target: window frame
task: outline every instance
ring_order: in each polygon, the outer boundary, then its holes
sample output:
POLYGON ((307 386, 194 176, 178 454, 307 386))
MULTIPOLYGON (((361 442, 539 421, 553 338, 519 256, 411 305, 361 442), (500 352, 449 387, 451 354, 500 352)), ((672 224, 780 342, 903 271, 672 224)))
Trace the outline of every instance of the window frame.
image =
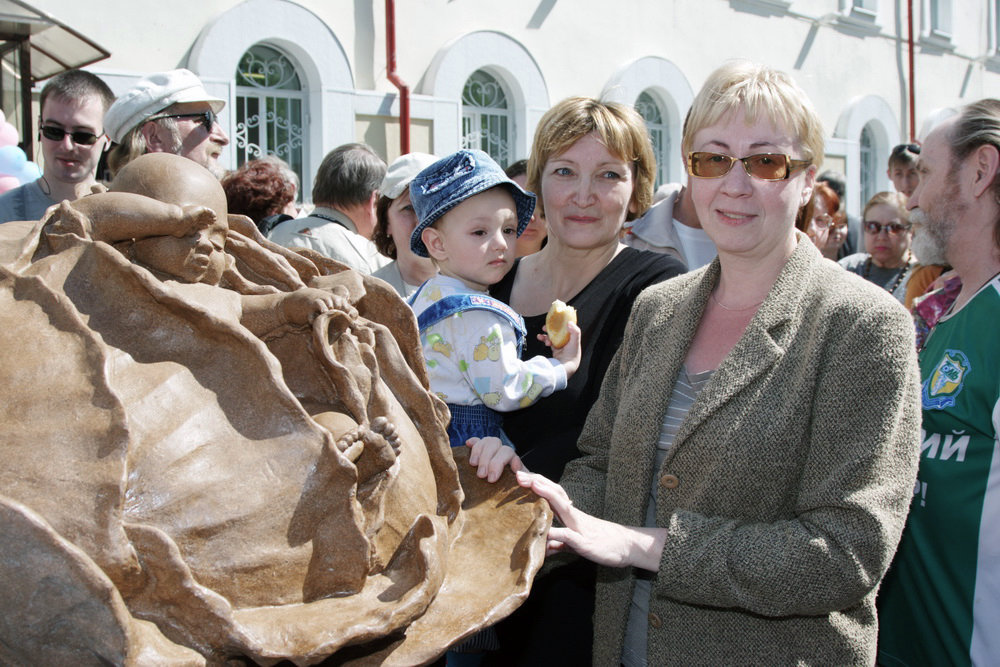
MULTIPOLYGON (((259 42, 252 45, 240 56, 234 78, 235 102, 233 112, 233 147, 237 167, 250 160, 268 155, 274 155, 286 161, 299 178, 300 183, 306 183, 306 170, 309 164, 308 155, 308 118, 307 97, 300 66, 291 56, 278 46, 265 42, 259 42), (291 70, 289 78, 294 77, 296 88, 267 85, 255 86, 242 83, 240 79, 248 79, 239 72, 246 58, 256 50, 266 49, 276 54, 275 60, 284 61, 291 70), (283 113, 278 109, 284 105, 297 112, 299 124, 295 125, 294 113, 283 113), (288 140, 283 142, 274 141, 279 133, 285 133, 288 140), (250 141, 250 133, 257 129, 255 142, 250 141), (256 103, 256 111, 251 117, 249 108, 256 103)), ((296 195, 298 203, 303 203, 308 195, 301 186, 296 195)), ((265 71, 273 60, 262 60, 265 71)))
POLYGON ((474 70, 468 77, 462 91, 461 112, 460 145, 464 148, 473 148, 482 150, 491 156, 504 169, 515 160, 512 147, 515 133, 514 118, 510 101, 513 97, 502 77, 498 76, 485 67, 474 70), (484 84, 497 87, 497 100, 503 105, 473 105, 467 102, 469 89, 477 75, 481 78, 489 78, 484 84), (503 132, 495 141, 492 136, 494 132, 503 132))
POLYGON ((662 102, 652 89, 647 88, 638 94, 633 106, 643 119, 649 132, 657 168, 654 184, 654 190, 669 182, 670 171, 669 166, 669 161, 672 149, 672 138, 670 134, 670 125, 665 119, 668 115, 662 102), (642 107, 651 107, 656 110, 657 118, 651 119, 642 111, 642 107), (648 101, 643 102, 643 97, 648 97, 648 101))

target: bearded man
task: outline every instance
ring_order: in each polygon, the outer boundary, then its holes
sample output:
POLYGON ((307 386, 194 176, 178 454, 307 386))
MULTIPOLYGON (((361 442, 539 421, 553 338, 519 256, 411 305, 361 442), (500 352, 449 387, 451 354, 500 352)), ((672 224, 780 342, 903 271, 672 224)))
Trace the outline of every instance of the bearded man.
POLYGON ((919 473, 905 530, 893 565, 884 582, 879 599, 879 665, 952 664, 994 665, 1000 657, 1000 498, 1000 338, 996 335, 1000 314, 1000 100, 988 99, 971 104, 933 130, 923 145, 918 162, 919 182, 908 203, 923 235, 927 234, 928 250, 936 244, 961 278, 961 290, 948 312, 940 318, 921 349, 922 448, 919 473))

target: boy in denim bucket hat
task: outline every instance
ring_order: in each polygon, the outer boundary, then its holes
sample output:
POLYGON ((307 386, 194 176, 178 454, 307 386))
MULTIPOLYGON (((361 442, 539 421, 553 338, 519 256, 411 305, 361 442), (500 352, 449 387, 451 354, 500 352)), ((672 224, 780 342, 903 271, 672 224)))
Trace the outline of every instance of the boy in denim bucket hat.
MULTIPOLYGON (((513 444, 503 431, 500 413, 527 407, 543 396, 566 387, 568 378, 576 371, 581 358, 580 329, 570 324, 570 340, 563 348, 553 349, 554 358, 539 356, 523 361, 519 358, 526 329, 520 315, 504 303, 487 295, 487 289, 506 275, 515 260, 516 239, 528 225, 534 209, 535 196, 520 189, 486 153, 476 150, 461 150, 438 161, 421 171, 410 184, 410 196, 418 221, 410 241, 413 253, 432 259, 439 273, 425 282, 408 301, 416 315, 431 389, 447 403, 452 415, 448 430, 451 447, 463 446, 471 438, 493 436, 512 449, 513 444)), ((449 652, 448 664, 477 665, 480 651, 500 648, 493 628, 484 629, 449 652)))
POLYGON ((419 221, 411 237, 411 248, 416 255, 432 258, 439 273, 424 283, 409 301, 417 316, 431 389, 447 402, 453 416, 448 430, 452 446, 463 446, 470 437, 494 436, 513 447, 502 431, 502 417, 497 413, 527 407, 539 398, 565 387, 567 380, 577 369, 580 357, 579 329, 574 326, 568 345, 553 352, 555 359, 541 356, 522 361, 519 357, 524 335, 523 319, 512 308, 486 294, 488 287, 502 279, 514 262, 516 238, 530 222, 536 196, 518 187, 486 153, 476 150, 460 150, 423 169, 410 184, 410 197, 419 221))

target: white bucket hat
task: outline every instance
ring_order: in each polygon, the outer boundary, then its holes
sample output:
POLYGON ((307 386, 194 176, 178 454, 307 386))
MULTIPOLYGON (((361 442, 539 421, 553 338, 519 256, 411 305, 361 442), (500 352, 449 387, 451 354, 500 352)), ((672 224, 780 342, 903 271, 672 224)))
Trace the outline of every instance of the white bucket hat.
POLYGON ((200 79, 188 69, 177 69, 171 71, 151 74, 141 79, 129 90, 117 98, 108 111, 104 119, 105 131, 114 142, 119 143, 128 132, 146 119, 174 104, 194 102, 207 102, 215 113, 220 112, 225 105, 225 100, 209 95, 200 79))
POLYGON ((413 152, 399 157, 389 165, 385 176, 379 188, 380 194, 393 200, 399 197, 418 173, 438 160, 436 156, 427 153, 413 152))

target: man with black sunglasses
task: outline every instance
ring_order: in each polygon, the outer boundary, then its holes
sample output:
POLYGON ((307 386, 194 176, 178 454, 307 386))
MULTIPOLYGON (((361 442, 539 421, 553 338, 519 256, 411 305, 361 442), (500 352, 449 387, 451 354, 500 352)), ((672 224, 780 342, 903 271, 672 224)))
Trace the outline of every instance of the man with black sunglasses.
POLYGON ((114 102, 105 119, 108 135, 115 143, 109 155, 109 166, 113 174, 133 159, 146 153, 167 152, 187 157, 221 177, 224 170, 218 160, 229 139, 219 122, 217 114, 225 107, 225 101, 209 94, 198 77, 186 68, 145 76, 114 102))
POLYGON ((0 196, 0 223, 15 220, 39 220, 50 206, 64 200, 74 200, 89 193, 96 182, 96 169, 101 156, 109 142, 104 130, 104 116, 114 100, 113 92, 100 78, 83 70, 70 70, 53 77, 43 88, 40 95, 39 141, 42 158, 42 175, 36 180, 13 189, 0 196))

